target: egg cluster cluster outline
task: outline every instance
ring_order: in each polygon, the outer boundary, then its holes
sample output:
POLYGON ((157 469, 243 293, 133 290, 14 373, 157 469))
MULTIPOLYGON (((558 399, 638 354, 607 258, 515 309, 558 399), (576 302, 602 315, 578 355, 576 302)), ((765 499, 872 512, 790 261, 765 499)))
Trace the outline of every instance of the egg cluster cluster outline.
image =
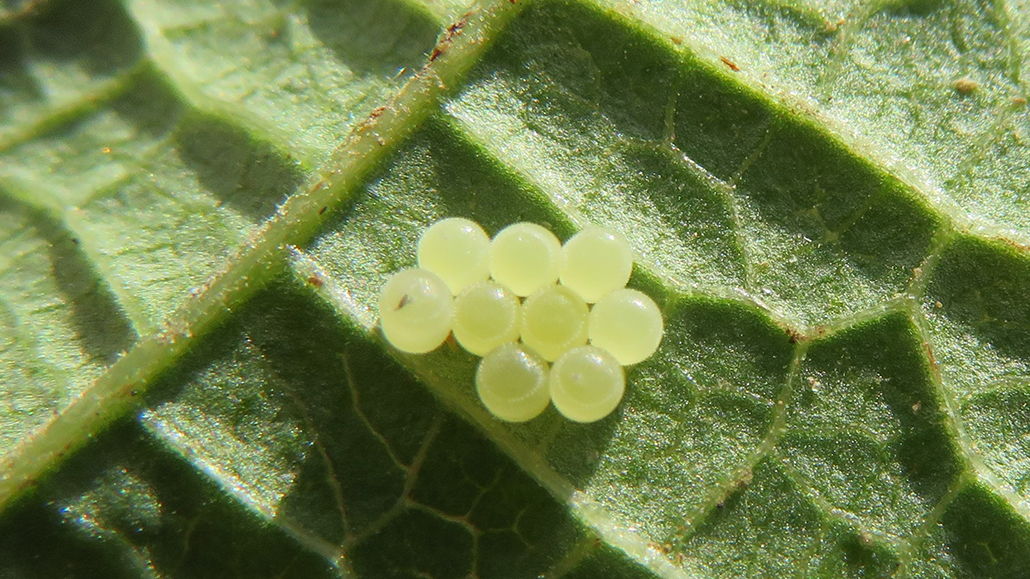
POLYGON ((407 353, 422 354, 438 348, 452 333, 456 342, 472 354, 482 356, 475 375, 476 389, 482 403, 496 418, 518 423, 537 417, 551 402, 562 415, 576 422, 594 422, 610 414, 619 405, 626 387, 623 366, 639 363, 656 352, 664 331, 662 315, 654 301, 642 292, 626 288, 635 258, 624 236, 604 227, 586 227, 562 244, 552 232, 539 225, 522 221, 505 227, 491 240, 479 224, 464 218, 446 218, 430 226, 418 240, 417 267, 395 272, 381 289, 379 304, 382 333, 392 346, 407 353))

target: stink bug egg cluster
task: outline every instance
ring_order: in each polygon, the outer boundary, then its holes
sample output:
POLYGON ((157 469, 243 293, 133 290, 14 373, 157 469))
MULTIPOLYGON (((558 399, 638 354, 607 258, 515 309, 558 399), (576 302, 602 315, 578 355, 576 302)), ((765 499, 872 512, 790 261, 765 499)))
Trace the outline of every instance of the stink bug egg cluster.
POLYGON ((634 256, 624 236, 601 227, 587 227, 562 244, 554 234, 539 225, 523 222, 508 226, 491 239, 477 223, 464 218, 448 218, 433 224, 420 238, 417 251, 418 267, 394 273, 381 290, 379 304, 382 333, 396 349, 410 353, 426 353, 438 347, 452 334, 458 344, 481 359, 475 375, 475 387, 484 406, 499 419, 518 423, 538 416, 552 401, 559 413, 576 422, 594 422, 610 414, 619 405, 625 389, 624 366, 641 362, 656 352, 664 331, 662 315, 653 300, 641 292, 625 288, 631 273, 634 256))

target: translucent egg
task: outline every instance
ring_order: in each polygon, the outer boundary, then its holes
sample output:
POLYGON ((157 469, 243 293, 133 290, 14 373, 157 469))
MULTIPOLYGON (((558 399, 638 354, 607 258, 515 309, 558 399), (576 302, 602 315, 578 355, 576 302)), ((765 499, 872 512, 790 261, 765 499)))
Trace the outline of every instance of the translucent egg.
POLYGON ((494 282, 487 281, 470 285, 455 299, 453 332, 458 343, 473 354, 483 356, 502 344, 517 341, 519 337, 521 314, 521 305, 515 295, 502 286, 494 282))
POLYGON ((445 282, 438 276, 426 270, 413 268, 400 271, 391 277, 382 288, 379 300, 380 318, 383 332, 387 340, 397 349, 409 353, 426 353, 438 347, 450 333, 454 318, 454 300, 445 282))
POLYGON ((586 344, 588 337, 588 319, 589 311, 586 303, 574 291, 559 285, 552 285, 535 293, 526 300, 522 307, 521 339, 528 346, 540 354, 545 360, 554 361, 569 349, 586 344))
POLYGON ((589 335, 591 344, 608 351, 623 365, 636 364, 651 356, 657 349, 663 335, 664 329, 662 315, 654 301, 642 292, 630 289, 621 289, 608 294, 593 306, 589 320, 589 335))
POLYGON ((462 218, 446 218, 435 223, 423 233, 419 240, 417 252, 418 266, 433 272, 445 281, 452 294, 457 294, 465 287, 473 283, 486 280, 489 276, 490 239, 478 224, 470 220, 462 218))
POLYGON ((633 263, 633 254, 628 242, 621 234, 601 227, 587 227, 565 242, 563 249, 565 264, 560 277, 561 283, 576 292, 588 303, 594 303, 614 290, 624 288, 631 274, 633 263))
POLYGON ((615 358, 605 350, 592 346, 583 346, 568 351, 553 364, 550 375, 550 396, 557 410, 571 420, 584 423, 600 420, 612 412, 618 405, 622 398, 625 388, 625 381, 623 369, 615 358))
POLYGON ((496 281, 509 288, 518 296, 527 296, 543 287, 556 282, 561 272, 564 259, 560 243, 553 233, 536 224, 522 222, 508 226, 496 235, 490 246, 490 273, 496 281))
POLYGON ((476 389, 483 404, 492 414, 501 419, 512 422, 520 422, 529 420, 540 414, 547 406, 550 400, 547 363, 534 353, 518 344, 510 343, 495 348, 480 361, 475 377, 476 389))

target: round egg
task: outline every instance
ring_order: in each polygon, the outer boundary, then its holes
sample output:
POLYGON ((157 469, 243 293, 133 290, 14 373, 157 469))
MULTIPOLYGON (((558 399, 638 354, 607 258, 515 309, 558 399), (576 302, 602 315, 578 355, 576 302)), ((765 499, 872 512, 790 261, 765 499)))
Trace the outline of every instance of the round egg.
POLYGON ((475 222, 462 218, 448 218, 436 222, 423 233, 418 242, 417 252, 418 266, 434 273, 444 280, 452 294, 457 294, 467 286, 473 283, 486 280, 489 276, 490 239, 482 228, 475 222))
POLYGON ((445 282, 438 276, 424 269, 413 268, 403 270, 393 275, 382 288, 379 299, 379 314, 383 333, 389 343, 399 350, 410 353, 425 353, 433 350, 443 343, 451 331, 454 319, 454 300, 445 282))
POLYGON ((610 353, 594 346, 582 346, 568 351, 553 363, 550 375, 550 396, 557 410, 563 415, 576 422, 587 423, 599 420, 611 413, 618 405, 622 398, 625 388, 624 369, 610 353))
POLYGON ((587 304, 573 291, 560 285, 551 285, 533 294, 522 304, 521 340, 548 361, 553 361, 571 348, 586 344, 588 337, 588 322, 589 310, 587 304))
POLYGON ((581 296, 587 303, 595 303, 614 290, 624 288, 630 277, 633 265, 633 253, 626 239, 620 234, 605 228, 592 226, 584 229, 568 240, 563 247, 564 267, 560 276, 561 284, 571 289, 581 296))
POLYGON ((495 281, 509 288, 518 296, 525 297, 540 289, 557 281, 562 269, 564 257, 560 243, 555 235, 548 230, 536 224, 522 222, 513 224, 505 228, 496 235, 490 245, 490 272, 495 281))
POLYGON ((529 420, 540 414, 547 406, 550 400, 548 377, 549 373, 547 363, 532 351, 519 344, 509 343, 498 347, 485 356, 480 362, 475 375, 476 390, 483 404, 494 416, 509 422, 521 422, 529 420))
POLYGON ((517 297, 503 286, 491 281, 486 281, 470 285, 455 298, 453 332, 458 343, 467 350, 475 355, 484 356, 502 344, 517 341, 519 337, 521 317, 521 305, 517 297))
POLYGON ((636 364, 651 356, 658 348, 664 332, 664 326, 661 313, 654 301, 644 293, 630 289, 621 289, 610 293, 594 305, 589 315, 589 336, 591 344, 604 349, 611 353, 622 365, 636 364))

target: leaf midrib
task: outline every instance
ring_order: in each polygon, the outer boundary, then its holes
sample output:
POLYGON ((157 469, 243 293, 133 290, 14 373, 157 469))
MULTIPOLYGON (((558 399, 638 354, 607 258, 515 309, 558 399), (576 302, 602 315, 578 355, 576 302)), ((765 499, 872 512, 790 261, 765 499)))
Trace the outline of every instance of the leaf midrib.
POLYGON ((260 288, 282 266, 288 244, 299 243, 310 237, 324 218, 345 201, 352 190, 377 161, 408 135, 444 93, 475 63, 508 22, 525 5, 504 0, 489 0, 466 16, 466 24, 448 37, 444 51, 415 75, 394 96, 388 105, 375 110, 368 120, 356 127, 305 191, 291 196, 273 217, 249 238, 222 270, 214 274, 203 291, 165 321, 160 329, 143 338, 65 409, 4 458, 0 466, 0 510, 34 484, 62 458, 86 442, 90 436, 139 403, 137 396, 182 354, 189 345, 260 288))

